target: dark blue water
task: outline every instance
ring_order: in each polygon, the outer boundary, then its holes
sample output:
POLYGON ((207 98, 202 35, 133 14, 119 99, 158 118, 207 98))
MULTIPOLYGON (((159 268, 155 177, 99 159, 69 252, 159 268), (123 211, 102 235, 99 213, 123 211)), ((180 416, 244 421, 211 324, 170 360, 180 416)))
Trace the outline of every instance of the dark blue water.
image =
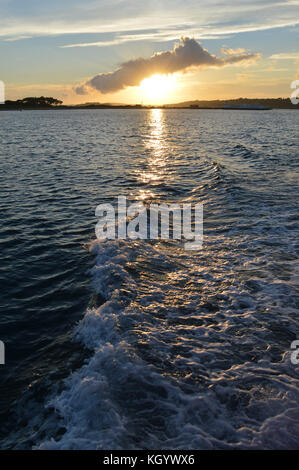
POLYGON ((290 362, 290 346, 298 331, 297 263, 298 257, 298 113, 294 111, 107 110, 55 111, 0 112, 1 244, 2 261, 0 267, 1 305, 0 338, 6 345, 6 364, 0 367, 0 425, 1 448, 191 448, 298 448, 298 367, 290 362), (102 202, 115 202, 117 195, 126 195, 129 201, 158 202, 202 202, 204 206, 204 246, 200 252, 186 252, 180 242, 154 241, 126 241, 95 242, 95 207, 102 202))

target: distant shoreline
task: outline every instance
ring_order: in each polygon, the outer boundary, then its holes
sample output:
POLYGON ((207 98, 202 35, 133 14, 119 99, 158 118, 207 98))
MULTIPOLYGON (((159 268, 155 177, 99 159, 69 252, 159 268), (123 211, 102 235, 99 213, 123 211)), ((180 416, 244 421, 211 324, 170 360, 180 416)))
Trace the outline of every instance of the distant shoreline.
POLYGON ((26 107, 22 108, 1 106, 0 104, 0 111, 35 111, 46 110, 50 111, 55 110, 93 110, 104 109, 109 110, 130 109, 134 110, 138 109, 142 110, 157 109, 162 109, 166 110, 171 109, 186 109, 195 111, 206 110, 213 110, 217 111, 221 110, 232 111, 267 111, 276 109, 285 110, 298 110, 299 108, 295 106, 289 107, 258 108, 254 108, 220 107, 210 107, 170 106, 108 106, 70 106, 48 107, 26 107))
POLYGON ((50 97, 45 97, 32 97, 21 99, 15 101, 7 100, 2 104, 0 104, 0 110, 14 110, 18 111, 23 110, 63 110, 98 109, 185 109, 208 110, 259 110, 284 109, 299 109, 299 106, 291 103, 290 98, 244 98, 221 100, 198 100, 188 101, 172 104, 154 105, 132 104, 89 102, 73 105, 66 105, 60 100, 50 97))

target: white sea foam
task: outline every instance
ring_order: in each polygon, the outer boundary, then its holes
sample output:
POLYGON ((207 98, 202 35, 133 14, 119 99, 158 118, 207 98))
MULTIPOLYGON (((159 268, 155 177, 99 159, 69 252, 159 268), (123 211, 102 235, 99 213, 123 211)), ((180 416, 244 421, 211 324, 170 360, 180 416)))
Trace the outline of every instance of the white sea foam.
POLYGON ((224 263, 219 274, 213 267, 219 265, 220 251, 211 266, 203 265, 204 253, 194 260, 173 246, 164 251, 163 246, 121 241, 93 242, 91 250, 95 257, 95 265, 91 272, 94 290, 105 299, 103 305, 88 310, 74 333, 94 353, 85 365, 66 380, 64 392, 52 398, 48 406, 54 407, 67 431, 60 439, 40 442, 38 449, 95 449, 158 448, 171 449, 252 448, 297 448, 298 424, 298 373, 290 361, 289 354, 273 341, 285 337, 282 341, 286 348, 290 329, 281 330, 277 336, 278 318, 273 317, 274 312, 258 311, 259 299, 266 303, 271 299, 279 310, 279 304, 289 292, 287 284, 256 279, 242 282, 234 278, 229 264, 224 263))

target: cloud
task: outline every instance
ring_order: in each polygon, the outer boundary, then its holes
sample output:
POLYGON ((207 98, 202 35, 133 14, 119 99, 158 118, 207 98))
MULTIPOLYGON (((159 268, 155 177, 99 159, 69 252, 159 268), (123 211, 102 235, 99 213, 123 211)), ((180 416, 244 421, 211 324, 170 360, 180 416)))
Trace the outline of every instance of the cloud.
POLYGON ((83 95, 87 94, 87 91, 85 85, 83 85, 76 87, 75 90, 78 95, 83 95))
MULTIPOLYGON (((0 37, 31 35, 29 36, 41 36, 80 34, 134 32, 139 29, 143 31, 155 28, 159 37, 159 31, 169 29, 178 36, 187 35, 184 31, 186 25, 195 27, 189 34, 198 37, 195 32, 207 35, 224 35, 298 25, 298 0, 242 0, 237 2, 233 0, 187 0, 183 2, 178 0, 150 0, 146 2, 141 2, 137 0, 84 0, 54 0, 50 2, 31 0, 26 0, 26 8, 21 8, 22 0, 6 1, 1 1, 0 37)), ((87 44, 85 37, 83 41, 87 44)))
POLYGON ((221 51, 223 55, 233 55, 244 54, 246 52, 244 48, 239 48, 235 49, 229 48, 222 48, 221 51))
MULTIPOLYGON (((294 66, 298 67, 299 59, 299 53, 295 52, 290 52, 292 53, 280 53, 271 55, 269 58, 275 60, 290 60, 294 61, 294 66)), ((299 77, 299 69, 296 74, 296 79, 298 79, 299 77)), ((278 70, 280 69, 275 69, 278 70)))
MULTIPOLYGON (((116 34, 114 39, 110 40, 89 42, 85 43, 75 43, 58 46, 63 49, 72 48, 99 47, 104 47, 115 46, 126 43, 142 41, 161 42, 173 41, 177 39, 178 35, 177 29, 172 30, 174 31, 169 30, 159 31, 155 31, 151 30, 146 33, 135 31, 131 34, 116 34)), ((204 34, 194 29, 189 28, 189 30, 186 25, 184 29, 180 29, 179 33, 182 36, 189 35, 191 34, 201 40, 212 40, 221 38, 222 39, 230 37, 228 35, 204 34)))
POLYGON ((297 52, 293 52, 295 53, 282 53, 274 54, 269 57, 270 59, 281 60, 298 60, 299 58, 299 53, 297 52))
POLYGON ((78 94, 82 94, 87 93, 88 87, 94 88, 102 93, 113 93, 131 86, 138 86, 144 78, 148 77, 155 74, 170 74, 181 71, 185 71, 193 67, 219 67, 251 61, 260 57, 260 54, 247 53, 245 52, 229 54, 225 57, 218 57, 210 53, 205 49, 196 40, 185 37, 181 39, 180 43, 176 44, 173 50, 157 53, 147 59, 141 57, 136 59, 125 62, 114 72, 106 73, 102 73, 97 75, 75 89, 78 94))
POLYGON ((11 42, 27 39, 31 39, 32 37, 33 36, 26 35, 23 35, 19 36, 14 36, 7 38, 3 39, 3 41, 7 42, 11 42))

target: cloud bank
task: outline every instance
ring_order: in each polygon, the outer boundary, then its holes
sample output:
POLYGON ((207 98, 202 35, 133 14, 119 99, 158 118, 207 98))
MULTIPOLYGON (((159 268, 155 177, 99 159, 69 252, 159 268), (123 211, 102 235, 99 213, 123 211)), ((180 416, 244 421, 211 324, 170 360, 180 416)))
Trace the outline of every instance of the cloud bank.
POLYGON ((176 44, 173 50, 157 53, 147 59, 142 58, 142 57, 122 63, 118 69, 113 72, 99 74, 94 77, 75 89, 78 94, 86 94, 88 91, 88 86, 104 94, 116 92, 131 86, 138 86, 143 79, 155 74, 171 74, 177 72, 183 72, 194 67, 219 67, 251 61, 260 57, 260 54, 247 53, 242 50, 227 54, 223 57, 219 57, 210 53, 205 49, 196 40, 186 37, 181 39, 180 43, 176 44))
MULTIPOLYGON (((241 32, 260 31, 275 28, 289 27, 299 24, 298 10, 299 0, 187 0, 183 2, 178 0, 150 0, 143 2, 136 0, 56 0, 46 1, 26 0, 26 8, 22 7, 25 0, 1 0, 0 37, 17 37, 25 35, 29 35, 35 38, 41 36, 84 34, 82 38, 78 37, 79 43, 86 40, 86 34, 101 34, 100 47, 112 39, 123 41, 125 35, 130 42, 129 32, 141 40, 137 32, 147 32, 152 35, 148 40, 170 40, 162 37, 171 36, 171 41, 181 36, 194 36, 198 38, 210 36, 221 36, 229 34, 237 34, 241 32), (110 33, 115 36, 110 38, 110 33), (109 33, 108 39, 105 33, 109 33)), ((78 43, 69 46, 79 47, 78 43)), ((95 41, 92 36, 91 46, 95 41)), ((65 41, 70 41, 68 36, 65 41)))

